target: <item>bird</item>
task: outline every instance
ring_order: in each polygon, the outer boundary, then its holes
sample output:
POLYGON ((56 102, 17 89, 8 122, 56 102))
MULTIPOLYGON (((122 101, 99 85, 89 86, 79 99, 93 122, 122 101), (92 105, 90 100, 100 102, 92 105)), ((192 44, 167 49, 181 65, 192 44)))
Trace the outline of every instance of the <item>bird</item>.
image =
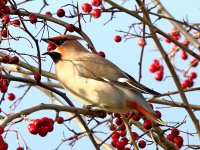
POLYGON ((143 95, 143 93, 155 95, 159 95, 161 94, 145 86, 138 82, 131 76, 127 73, 123 71, 117 66, 109 60, 90 52, 90 51, 83 46, 79 41, 84 39, 75 35, 66 34, 50 38, 43 38, 42 40, 46 42, 50 42, 56 44, 56 49, 44 53, 43 55, 49 55, 55 63, 55 72, 58 80, 67 91, 77 100, 86 105, 92 106, 109 112, 123 114, 130 111, 142 113, 151 119, 162 125, 166 125, 157 115, 154 111, 150 106, 143 95))

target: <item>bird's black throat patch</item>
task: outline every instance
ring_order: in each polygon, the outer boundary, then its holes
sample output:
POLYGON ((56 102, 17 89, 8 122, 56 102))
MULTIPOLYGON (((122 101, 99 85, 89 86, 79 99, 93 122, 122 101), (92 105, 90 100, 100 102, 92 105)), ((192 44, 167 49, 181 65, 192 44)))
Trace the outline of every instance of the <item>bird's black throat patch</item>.
POLYGON ((61 54, 57 52, 50 52, 48 53, 51 58, 53 59, 54 63, 57 63, 60 59, 61 61, 61 54))

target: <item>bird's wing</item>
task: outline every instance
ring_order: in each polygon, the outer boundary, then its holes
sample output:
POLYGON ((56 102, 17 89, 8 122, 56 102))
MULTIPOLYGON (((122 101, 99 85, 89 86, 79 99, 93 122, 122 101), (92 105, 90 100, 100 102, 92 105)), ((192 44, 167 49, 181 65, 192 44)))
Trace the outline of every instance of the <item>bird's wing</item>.
POLYGON ((124 72, 114 64, 108 60, 98 56, 94 54, 88 53, 83 53, 73 60, 73 63, 75 67, 78 71, 79 72, 79 76, 87 78, 91 78, 99 81, 106 82, 115 86, 118 86, 126 88, 131 90, 138 91, 142 93, 145 93, 155 95, 161 95, 161 94, 155 91, 150 89, 136 81, 133 77, 128 74, 124 72))

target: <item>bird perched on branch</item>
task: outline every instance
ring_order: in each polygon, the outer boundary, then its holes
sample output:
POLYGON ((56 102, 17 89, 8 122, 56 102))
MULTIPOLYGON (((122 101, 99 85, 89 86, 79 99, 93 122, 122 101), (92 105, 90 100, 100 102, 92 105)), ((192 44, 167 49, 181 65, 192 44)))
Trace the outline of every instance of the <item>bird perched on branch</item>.
POLYGON ((47 39, 42 39, 43 41, 48 42, 53 42, 57 47, 56 49, 49 52, 43 53, 50 56, 53 60, 55 64, 56 72, 58 79, 63 86, 74 98, 87 105, 91 105, 96 107, 110 112, 121 113, 125 113, 130 111, 139 112, 160 123, 165 124, 162 120, 160 120, 156 114, 149 105, 146 100, 142 94, 143 93, 151 94, 155 95, 159 95, 159 93, 152 90, 139 83, 132 77, 123 71, 118 67, 114 64, 108 60, 90 52, 77 40, 81 40, 82 38, 72 35, 63 35, 61 36, 54 37, 47 39))

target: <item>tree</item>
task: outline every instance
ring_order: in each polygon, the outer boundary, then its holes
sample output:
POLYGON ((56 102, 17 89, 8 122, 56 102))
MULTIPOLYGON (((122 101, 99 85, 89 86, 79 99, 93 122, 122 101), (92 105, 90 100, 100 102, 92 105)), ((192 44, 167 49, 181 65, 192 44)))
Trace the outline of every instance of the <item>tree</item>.
MULTIPOLYGON (((122 0, 117 2, 109 0, 75 1, 63 1, 53 2, 44 0, 40 2, 36 1, 26 0, 20 2, 13 0, 0 0, 1 34, 1 49, 0 53, 1 67, 1 72, 0 89, 2 94, 0 104, 1 104, 0 149, 29 149, 32 144, 29 139, 39 139, 38 143, 52 134, 57 137, 54 144, 59 149, 65 144, 75 145, 85 137, 86 141, 91 144, 90 148, 82 144, 82 149, 122 149, 124 150, 145 148, 149 149, 177 149, 181 148, 200 149, 199 141, 200 137, 199 111, 200 107, 196 99, 199 93, 197 92, 200 88, 196 86, 199 82, 197 79, 198 63, 200 59, 199 52, 199 42, 200 34, 199 23, 192 23, 185 19, 177 19, 173 17, 160 1, 156 0, 150 1, 140 0, 132 1, 122 0), (126 55, 124 50, 120 52, 114 51, 116 49, 129 49, 125 52, 132 50, 131 46, 135 47, 134 54, 131 56, 138 65, 138 69, 134 64, 134 71, 126 71, 134 74, 134 78, 138 76, 138 81, 146 84, 163 94, 155 97, 146 96, 150 104, 156 112, 167 123, 166 127, 150 120, 141 114, 136 114, 129 112, 126 114, 119 114, 107 113, 101 110, 84 108, 72 98, 66 94, 62 87, 57 80, 52 62, 49 58, 44 57, 42 53, 52 50, 56 48, 52 43, 48 43, 48 48, 40 39, 65 34, 77 34, 85 40, 87 48, 91 50, 91 52, 106 58, 104 51, 99 51, 98 44, 107 49, 108 57, 112 54, 119 58, 119 56, 126 55), (168 30, 161 25, 165 25, 172 30, 168 30), (86 28, 90 30, 90 35, 86 32, 86 28), (132 40, 138 44, 129 44, 132 40), (114 36, 114 40, 106 40, 114 36), (155 52, 148 50, 153 48, 155 52), (155 75, 153 80, 151 73, 155 75), (64 136, 62 137, 62 131, 64 131, 64 136), (71 125, 71 121, 76 123, 71 125)), ((117 63, 128 65, 124 58, 117 63)), ((42 148, 41 143, 38 148, 42 148)))

